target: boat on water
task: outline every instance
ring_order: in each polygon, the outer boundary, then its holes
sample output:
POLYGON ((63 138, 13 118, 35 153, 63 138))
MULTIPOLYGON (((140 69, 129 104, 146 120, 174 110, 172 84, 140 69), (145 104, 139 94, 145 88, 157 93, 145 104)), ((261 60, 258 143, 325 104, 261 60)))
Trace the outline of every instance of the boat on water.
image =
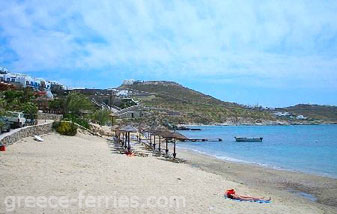
POLYGON ((263 138, 264 137, 234 137, 237 143, 238 142, 262 142, 263 138))

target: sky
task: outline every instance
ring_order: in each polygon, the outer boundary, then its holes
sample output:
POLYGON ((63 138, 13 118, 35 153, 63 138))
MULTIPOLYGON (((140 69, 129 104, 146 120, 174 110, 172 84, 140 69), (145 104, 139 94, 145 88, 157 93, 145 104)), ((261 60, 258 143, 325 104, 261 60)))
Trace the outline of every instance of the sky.
POLYGON ((0 0, 0 66, 5 67, 12 72, 24 73, 37 77, 58 81, 70 87, 105 88, 119 86, 124 79, 173 81, 223 100, 250 105, 259 105, 273 107, 294 105, 298 103, 312 103, 331 105, 337 105, 337 0, 331 0, 274 0, 170 0, 83 0, 79 1, 67 0, 44 1, 32 0, 0 0))

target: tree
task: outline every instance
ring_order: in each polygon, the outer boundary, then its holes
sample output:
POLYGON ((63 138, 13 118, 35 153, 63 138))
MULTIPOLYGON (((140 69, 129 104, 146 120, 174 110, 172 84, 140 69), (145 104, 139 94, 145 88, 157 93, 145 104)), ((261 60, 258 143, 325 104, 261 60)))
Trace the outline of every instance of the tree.
POLYGON ((97 124, 104 125, 109 121, 110 117, 110 111, 106 110, 99 110, 95 111, 92 115, 92 119, 97 122, 99 123, 97 124))
POLYGON ((83 110, 91 110, 93 109, 93 105, 91 101, 84 95, 76 92, 72 92, 66 97, 65 104, 65 113, 68 113, 76 115, 80 115, 82 109, 83 110))
POLYGON ((8 90, 4 92, 4 96, 8 103, 14 102, 14 101, 22 98, 24 93, 22 92, 24 91, 8 90))
POLYGON ((4 98, 0 97, 0 116, 2 116, 6 114, 5 107, 6 109, 7 104, 6 100, 4 98))
POLYGON ((62 99, 55 99, 49 102, 49 109, 55 112, 63 112, 64 110, 64 105, 65 101, 62 99))
POLYGON ((31 102, 26 102, 28 103, 24 103, 22 107, 22 111, 27 115, 29 119, 35 119, 37 115, 38 109, 37 105, 31 102))
POLYGON ((24 88, 23 91, 23 93, 21 97, 21 102, 32 102, 34 100, 35 96, 33 91, 32 88, 24 88))

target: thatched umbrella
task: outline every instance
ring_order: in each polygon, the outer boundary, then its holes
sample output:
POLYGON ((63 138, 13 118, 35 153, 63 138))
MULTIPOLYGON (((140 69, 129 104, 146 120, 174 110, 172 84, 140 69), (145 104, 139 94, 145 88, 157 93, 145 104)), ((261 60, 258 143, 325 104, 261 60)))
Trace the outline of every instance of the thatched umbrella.
MULTIPOLYGON (((136 128, 138 128, 138 132, 141 133, 147 132, 146 131, 150 128, 145 124, 142 123, 137 125, 139 126, 136 128)), ((141 138, 139 134, 138 138, 139 142, 141 142, 141 138)))
POLYGON ((118 140, 118 144, 120 141, 120 135, 121 133, 119 129, 120 129, 120 126, 118 125, 113 125, 111 128, 111 129, 115 134, 115 136, 118 140))
POLYGON ((120 131, 124 133, 127 140, 128 145, 126 145, 126 141, 124 147, 127 148, 128 148, 128 152, 132 151, 131 150, 130 141, 130 133, 133 132, 138 132, 138 130, 134 127, 130 125, 126 125, 128 126, 125 126, 119 129, 120 131))
POLYGON ((138 132, 138 130, 134 127, 130 125, 126 125, 128 126, 124 126, 119 129, 120 131, 125 132, 138 132))
POLYGON ((115 118, 118 116, 114 113, 112 111, 109 115, 109 116, 111 119, 111 124, 113 127, 114 124, 115 118))
POLYGON ((164 139, 165 137, 166 145, 166 156, 168 153, 168 142, 169 140, 173 140, 174 146, 173 156, 175 159, 176 155, 176 140, 186 140, 187 138, 181 134, 176 132, 172 132, 172 131, 167 130, 165 131, 160 132, 160 134, 164 139))
POLYGON ((157 139, 154 137, 158 136, 159 139, 158 150, 161 151, 161 136, 162 138, 161 134, 165 132, 169 132, 169 131, 166 127, 160 126, 150 131, 152 134, 153 132, 154 138, 154 142, 153 146, 155 150, 156 143, 155 139, 157 139))
POLYGON ((188 138, 180 133, 178 132, 173 132, 174 138, 175 139, 180 141, 184 141, 188 140, 188 138))

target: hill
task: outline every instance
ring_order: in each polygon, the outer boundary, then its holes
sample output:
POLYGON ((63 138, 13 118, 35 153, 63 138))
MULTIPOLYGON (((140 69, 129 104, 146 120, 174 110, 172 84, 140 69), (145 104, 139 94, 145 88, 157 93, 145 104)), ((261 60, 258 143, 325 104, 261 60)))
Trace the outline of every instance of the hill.
POLYGON ((301 104, 297 104, 299 105, 291 106, 290 107, 275 109, 278 110, 285 111, 298 115, 302 115, 311 119, 324 121, 327 122, 337 122, 337 106, 319 105, 301 104))
POLYGON ((245 123, 249 124, 256 123, 260 123, 266 121, 274 121, 275 119, 270 112, 264 111, 262 110, 249 108, 235 103, 225 102, 208 95, 203 94, 194 90, 185 87, 175 82, 161 81, 148 81, 144 82, 136 82, 129 84, 123 84, 119 89, 126 89, 132 91, 132 97, 143 105, 155 109, 164 109, 179 113, 177 114, 167 115, 167 119, 175 122, 184 123, 200 123, 204 124, 215 123, 245 123))

